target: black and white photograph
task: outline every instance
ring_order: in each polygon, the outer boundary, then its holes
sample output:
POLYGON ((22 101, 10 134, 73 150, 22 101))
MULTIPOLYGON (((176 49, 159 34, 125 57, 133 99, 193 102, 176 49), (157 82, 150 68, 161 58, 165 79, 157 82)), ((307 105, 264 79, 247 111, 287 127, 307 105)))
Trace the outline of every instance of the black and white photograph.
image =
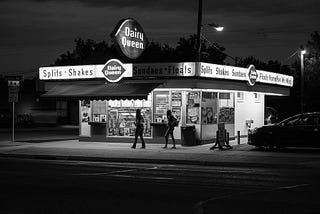
POLYGON ((0 214, 201 214, 316 214, 320 212, 320 0, 261 0, 228 0, 220 1, 198 0, 189 1, 175 0, 146 1, 128 0, 0 0, 0 205, 0 214))

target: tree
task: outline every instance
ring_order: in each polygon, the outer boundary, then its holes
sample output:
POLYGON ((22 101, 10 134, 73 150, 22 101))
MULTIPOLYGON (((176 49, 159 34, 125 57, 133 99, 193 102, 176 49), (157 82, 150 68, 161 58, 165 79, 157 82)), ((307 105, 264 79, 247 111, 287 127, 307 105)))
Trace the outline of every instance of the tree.
POLYGON ((304 92, 305 90, 305 96, 306 110, 309 111, 320 111, 320 83, 319 85, 320 79, 320 36, 318 32, 317 31, 311 34, 311 40, 307 41, 306 48, 307 50, 307 54, 305 58, 305 67, 304 74, 305 87, 304 92))
MULTIPOLYGON (((150 42, 146 49, 139 59, 131 60, 126 58, 116 50, 116 46, 113 44, 110 45, 104 41, 100 42, 96 42, 90 39, 84 40, 78 37, 75 41, 75 49, 62 54, 55 60, 54 65, 60 65, 58 66, 69 65, 96 64, 102 64, 112 58, 117 58, 124 62, 136 62, 140 63, 155 62, 173 62, 188 61, 192 62, 195 61, 196 53, 196 35, 192 35, 187 38, 180 38, 175 49, 166 44, 163 45, 156 42, 150 42)), ((216 44, 214 44, 207 46, 205 41, 202 41, 202 61, 221 64, 224 64, 224 60, 227 56, 222 52, 226 49, 216 44)))
MULTIPOLYGON (((187 61, 194 62, 196 58, 196 54, 197 52, 196 47, 196 43, 197 39, 196 35, 192 35, 188 37, 190 38, 181 38, 179 39, 178 44, 175 50, 178 62, 179 61, 187 61)), ((220 46, 216 43, 212 43, 208 46, 206 41, 202 39, 201 44, 201 61, 204 62, 220 64, 225 64, 224 61, 227 56, 223 51, 225 51, 225 48, 220 46)))
MULTIPOLYGON (((307 53, 304 57, 304 89, 304 97, 305 111, 320 111, 320 83, 319 85, 320 79, 320 37, 318 31, 311 33, 311 38, 307 42, 305 46, 307 53)), ((300 112, 301 88, 301 63, 300 59, 294 61, 291 66, 294 69, 292 74, 294 77, 294 85, 290 92, 291 104, 291 109, 294 109, 295 113, 300 112)))
POLYGON ((267 64, 259 59, 256 58, 252 56, 248 56, 250 57, 242 58, 238 58, 236 66, 243 67, 249 67, 250 64, 254 65, 256 69, 262 70, 266 70, 267 66, 267 64))
MULTIPOLYGON (((116 54, 115 48, 112 44, 111 47, 109 44, 104 41, 98 43, 90 39, 84 40, 80 38, 78 38, 74 41, 75 43, 75 47, 73 51, 72 52, 68 51, 65 53, 60 55, 60 56, 57 60, 56 58, 54 65, 58 65, 62 66, 67 65, 73 65, 94 64, 101 64, 105 63, 108 59, 116 57, 115 52, 116 54)), ((117 57, 121 57, 122 56, 117 56, 117 57)))
POLYGON ((196 35, 192 35, 188 37, 190 38, 180 38, 176 47, 175 52, 177 57, 177 61, 195 61, 196 57, 196 35))
POLYGON ((175 61, 175 49, 166 44, 165 45, 161 45, 160 43, 155 42, 151 42, 143 53, 139 59, 135 60, 135 62, 139 62, 143 63, 148 62, 171 62, 175 61))

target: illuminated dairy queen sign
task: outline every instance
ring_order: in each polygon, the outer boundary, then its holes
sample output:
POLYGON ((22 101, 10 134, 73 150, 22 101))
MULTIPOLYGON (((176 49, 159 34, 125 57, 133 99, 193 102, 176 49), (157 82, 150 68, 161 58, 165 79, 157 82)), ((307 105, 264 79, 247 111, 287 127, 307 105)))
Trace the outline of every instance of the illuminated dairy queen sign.
POLYGON ((107 80, 110 82, 116 82, 120 81, 124 74, 126 70, 124 67, 124 66, 119 60, 115 59, 112 59, 107 62, 102 70, 102 72, 107 80))
POLYGON ((254 66, 255 65, 250 65, 248 69, 248 83, 251 87, 252 86, 256 83, 258 76, 258 74, 254 66))
POLYGON ((111 35, 111 36, 115 41, 118 46, 118 47, 125 56, 131 59, 135 59, 139 57, 143 52, 146 48, 148 41, 146 36, 142 28, 139 23, 135 20, 131 18, 121 20, 117 25, 111 35))

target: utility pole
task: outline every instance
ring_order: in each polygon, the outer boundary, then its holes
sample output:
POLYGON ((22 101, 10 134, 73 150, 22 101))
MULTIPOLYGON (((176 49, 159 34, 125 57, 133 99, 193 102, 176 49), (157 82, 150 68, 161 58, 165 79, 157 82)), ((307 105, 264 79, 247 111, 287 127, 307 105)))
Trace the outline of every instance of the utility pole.
POLYGON ((300 101, 301 113, 304 113, 304 85, 304 54, 306 54, 306 51, 305 50, 301 50, 300 52, 301 68, 301 73, 300 88, 301 86, 300 91, 301 95, 300 95, 301 100, 300 101))
POLYGON ((202 0, 198 0, 198 18, 197 33, 196 54, 196 62, 200 62, 201 60, 201 36, 202 20, 202 0))

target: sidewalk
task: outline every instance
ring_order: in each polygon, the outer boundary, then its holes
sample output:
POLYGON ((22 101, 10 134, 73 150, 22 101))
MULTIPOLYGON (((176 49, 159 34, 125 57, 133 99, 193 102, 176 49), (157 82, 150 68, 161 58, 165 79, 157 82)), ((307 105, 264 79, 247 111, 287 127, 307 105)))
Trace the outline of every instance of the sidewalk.
POLYGON ((146 149, 140 149, 139 143, 137 149, 131 149, 131 143, 80 142, 77 140, 72 140, 37 143, 16 142, 13 144, 10 142, 0 142, 0 156, 3 157, 29 158, 59 160, 92 161, 125 162, 150 163, 167 164, 187 164, 198 165, 241 166, 246 167, 250 166, 265 167, 286 167, 295 165, 295 167, 313 163, 318 166, 320 162, 318 153, 309 155, 305 160, 301 159, 301 155, 293 153, 273 153, 271 157, 269 152, 257 151, 251 146, 246 144, 246 140, 244 137, 238 146, 234 140, 230 144, 234 147, 229 150, 210 150, 211 144, 202 145, 189 147, 185 147, 178 145, 176 149, 170 149, 170 143, 168 149, 162 149, 163 144, 147 144, 146 149))
MULTIPOLYGON (((27 142, 32 143, 37 143, 54 141, 67 140, 74 140, 79 138, 79 133, 78 135, 79 130, 78 126, 74 126, 68 125, 70 126, 63 126, 41 127, 16 127, 15 130, 15 141, 27 142)), ((9 128, 0 128, 0 148, 5 140, 8 144, 11 141, 12 137, 12 130, 9 128)))

